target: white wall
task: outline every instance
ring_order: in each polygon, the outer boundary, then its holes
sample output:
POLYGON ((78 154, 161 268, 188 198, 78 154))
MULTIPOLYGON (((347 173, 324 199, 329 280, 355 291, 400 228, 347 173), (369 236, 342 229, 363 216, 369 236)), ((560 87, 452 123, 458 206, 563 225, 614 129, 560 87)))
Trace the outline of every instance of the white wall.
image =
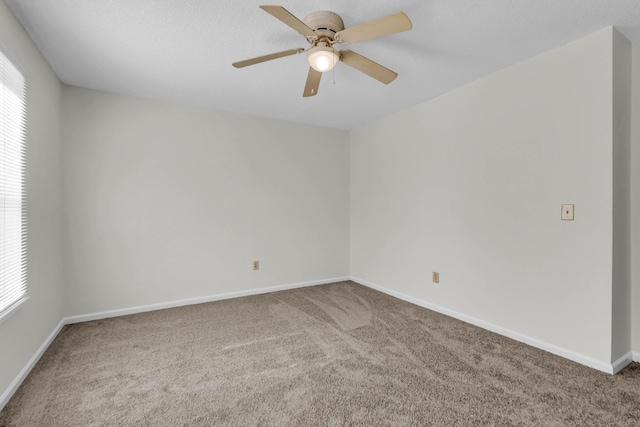
POLYGON ((605 30, 514 66, 428 102, 353 131, 351 137, 351 267, 352 276, 552 346, 604 366, 612 361, 612 29, 605 30), (560 221, 561 203, 575 203, 575 221, 560 221), (440 285, 431 283, 431 272, 440 272, 440 285))
POLYGON ((631 127, 630 123, 632 90, 632 66, 631 43, 615 29, 613 35, 613 198, 613 253, 612 298, 612 349, 611 360, 615 361, 629 356, 631 349, 631 243, 630 187, 631 127))
POLYGON ((632 46, 632 70, 632 98, 631 103, 632 107, 631 124, 631 227, 632 289, 632 348, 636 354, 636 358, 640 358, 640 42, 634 42, 632 46))
POLYGON ((232 114, 65 86, 63 90, 65 270, 67 315, 76 315, 198 297, 349 276, 349 217, 348 132, 232 114), (252 260, 260 260, 260 271, 252 271, 252 260))
POLYGON ((27 128, 26 177, 28 196, 28 294, 30 298, 15 314, 0 324, 0 409, 13 382, 62 319, 63 292, 62 281, 62 191, 60 111, 61 84, 49 66, 4 1, 0 1, 0 48, 25 72, 27 85, 27 128))

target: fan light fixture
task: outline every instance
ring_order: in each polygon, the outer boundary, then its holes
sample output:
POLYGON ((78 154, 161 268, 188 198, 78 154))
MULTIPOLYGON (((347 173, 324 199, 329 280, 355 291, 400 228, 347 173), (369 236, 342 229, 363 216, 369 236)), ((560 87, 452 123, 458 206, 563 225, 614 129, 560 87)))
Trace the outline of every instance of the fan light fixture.
POLYGON ((330 71, 339 61, 339 57, 336 51, 326 43, 322 42, 307 51, 307 59, 311 67, 318 72, 323 72, 330 71))

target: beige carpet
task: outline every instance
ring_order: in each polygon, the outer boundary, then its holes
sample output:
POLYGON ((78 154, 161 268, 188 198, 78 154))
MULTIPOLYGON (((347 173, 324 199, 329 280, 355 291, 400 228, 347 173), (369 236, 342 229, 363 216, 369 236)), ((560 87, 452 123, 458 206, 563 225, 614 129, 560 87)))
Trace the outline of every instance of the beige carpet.
POLYGON ((0 426, 92 426, 327 425, 401 425, 640 426, 640 366, 634 363, 616 376, 608 375, 456 320, 404 302, 350 282, 346 282, 140 314, 68 326, 64 328, 10 402, 0 414, 0 426))

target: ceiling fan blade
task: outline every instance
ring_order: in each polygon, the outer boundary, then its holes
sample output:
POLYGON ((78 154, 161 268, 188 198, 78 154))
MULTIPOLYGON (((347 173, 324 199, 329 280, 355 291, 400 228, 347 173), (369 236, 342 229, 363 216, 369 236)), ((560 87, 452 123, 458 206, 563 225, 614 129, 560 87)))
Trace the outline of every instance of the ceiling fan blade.
POLYGON ((391 83, 398 75, 397 73, 357 53, 350 50, 344 50, 340 52, 340 60, 346 64, 385 84, 391 83))
POLYGON ((400 32, 406 31, 412 29, 412 23, 404 12, 399 13, 345 29, 336 33, 334 38, 337 43, 348 44, 375 38, 400 32))
POLYGON ((321 72, 317 71, 310 66, 306 83, 303 94, 303 97, 315 96, 317 93, 321 78, 322 74, 321 72))
POLYGON ((275 53, 258 57, 236 62, 232 64, 235 68, 240 68, 256 64, 263 62, 288 56, 304 52, 304 48, 296 48, 298 49, 293 49, 275 53))
POLYGON ((279 6, 261 5, 259 7, 292 28, 298 32, 302 35, 308 38, 317 39, 317 34, 313 30, 283 7, 279 6))

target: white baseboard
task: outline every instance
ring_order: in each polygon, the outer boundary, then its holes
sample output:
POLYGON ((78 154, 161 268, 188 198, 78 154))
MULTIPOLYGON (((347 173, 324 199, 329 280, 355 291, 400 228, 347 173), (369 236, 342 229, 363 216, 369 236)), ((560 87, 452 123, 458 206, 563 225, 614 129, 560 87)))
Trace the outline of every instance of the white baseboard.
POLYGON ((634 353, 630 351, 626 354, 614 362, 612 364, 612 372, 613 374, 617 374, 619 372, 629 364, 634 361, 634 353))
POLYGON ((29 374, 38 361, 58 334, 64 325, 139 313, 175 307, 204 303, 240 297, 274 292, 318 285, 333 283, 350 280, 350 277, 338 277, 336 278, 312 281, 241 291, 194 298, 127 308, 121 309, 68 317, 63 318, 60 322, 6 390, 0 396, 0 411, 2 410, 29 374))
POLYGON ((0 411, 3 409, 34 367, 65 324, 63 319, 54 329, 21 371, 8 388, 0 396, 0 411))
POLYGON ((555 345, 528 336, 520 333, 449 309, 384 287, 356 277, 351 277, 352 281, 379 291, 386 294, 425 308, 463 321, 493 332, 546 351, 598 370, 611 374, 615 374, 631 361, 628 354, 613 364, 607 363, 555 345))
POLYGON ((633 361, 636 362, 640 362, 640 353, 638 352, 632 352, 633 356, 633 361))
POLYGON ((107 318, 127 315, 170 308, 216 301, 254 295, 312 286, 324 284, 340 282, 349 280, 349 277, 340 277, 336 278, 304 282, 299 283, 262 288, 248 290, 179 300, 147 305, 80 315, 65 317, 65 324, 71 324, 107 318))

